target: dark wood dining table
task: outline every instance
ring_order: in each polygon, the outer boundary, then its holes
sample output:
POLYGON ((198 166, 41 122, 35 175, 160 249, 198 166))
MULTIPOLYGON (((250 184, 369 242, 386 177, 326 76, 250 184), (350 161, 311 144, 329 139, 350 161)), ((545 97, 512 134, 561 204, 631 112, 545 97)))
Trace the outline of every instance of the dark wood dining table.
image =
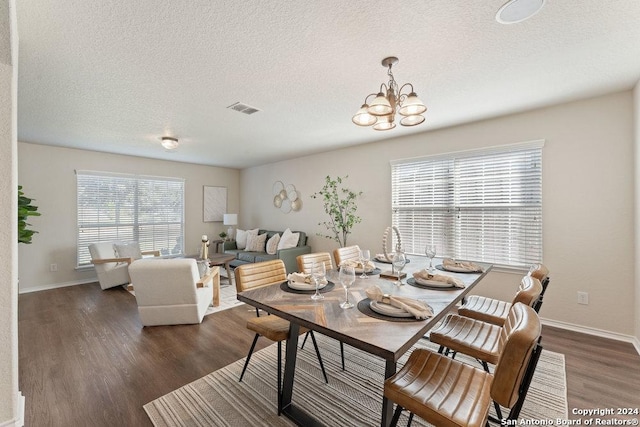
MULTIPOLYGON (((278 284, 238 293, 238 300, 290 321, 290 328, 286 348, 286 356, 280 408, 283 414, 301 426, 323 425, 308 413, 295 405, 292 399, 299 331, 302 326, 379 357, 385 360, 385 380, 396 372, 398 359, 434 326, 485 277, 492 265, 480 263, 484 270, 480 273, 457 273, 437 271, 437 273, 450 275, 459 279, 465 284, 465 288, 454 288, 440 289, 415 287, 407 284, 396 286, 393 280, 383 279, 378 276, 371 276, 366 279, 357 278, 349 290, 350 299, 356 306, 347 310, 340 307, 345 298, 344 288, 339 284, 337 271, 329 271, 326 277, 336 285, 331 291, 324 293, 324 300, 313 301, 308 294, 288 292, 278 284), (432 307, 435 315, 427 320, 387 318, 360 309, 356 304, 367 298, 365 290, 374 285, 379 286, 384 293, 423 300, 432 307)), ((407 278, 412 278, 412 273, 428 266, 428 261, 425 257, 409 256, 410 262, 406 264, 407 278)), ((381 425, 387 427, 392 417, 393 403, 383 398, 381 425)), ((388 264, 379 263, 378 267, 383 271, 392 267, 388 264)), ((434 259, 434 265, 439 264, 438 259, 434 259)))

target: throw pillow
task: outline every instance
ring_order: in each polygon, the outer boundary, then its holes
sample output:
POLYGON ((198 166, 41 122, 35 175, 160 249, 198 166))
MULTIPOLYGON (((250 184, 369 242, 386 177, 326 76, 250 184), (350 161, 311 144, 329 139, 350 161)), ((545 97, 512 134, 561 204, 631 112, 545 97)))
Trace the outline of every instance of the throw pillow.
POLYGON ((267 254, 269 254, 273 255, 277 253, 277 249, 280 239, 280 235, 276 233, 268 240, 266 246, 266 250, 267 254))
POLYGON ((267 235, 268 234, 265 233, 258 235, 249 234, 247 238, 247 244, 245 250, 251 252, 264 252, 265 248, 265 244, 267 235))
POLYGON ((114 253, 117 258, 131 258, 134 260, 141 259, 142 257, 141 251, 138 243, 124 243, 120 244, 114 244, 114 253))
POLYGON ((299 237, 299 233, 292 233, 288 227, 283 233, 278 244, 277 250, 296 247, 298 243, 299 237))
POLYGON ((251 230, 245 230, 237 229, 236 232, 236 243, 237 249, 245 249, 247 244, 247 238, 249 234, 253 234, 257 236, 258 232, 258 228, 251 230))

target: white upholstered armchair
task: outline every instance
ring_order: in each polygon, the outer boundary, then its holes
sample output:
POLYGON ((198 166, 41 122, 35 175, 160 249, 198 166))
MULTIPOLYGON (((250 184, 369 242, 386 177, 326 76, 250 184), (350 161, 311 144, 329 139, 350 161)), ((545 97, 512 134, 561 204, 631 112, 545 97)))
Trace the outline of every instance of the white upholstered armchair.
POLYGON ((97 275, 102 290, 117 286, 131 283, 128 271, 129 265, 135 260, 141 258, 145 255, 160 256, 159 251, 141 251, 139 245, 134 243, 101 242, 88 245, 88 247, 97 275))
POLYGON ((196 259, 184 258, 186 259, 145 259, 137 260, 129 266, 129 274, 131 278, 138 306, 140 318, 144 326, 201 323, 206 311, 219 287, 219 274, 218 267, 213 267, 209 274, 200 279, 196 259))

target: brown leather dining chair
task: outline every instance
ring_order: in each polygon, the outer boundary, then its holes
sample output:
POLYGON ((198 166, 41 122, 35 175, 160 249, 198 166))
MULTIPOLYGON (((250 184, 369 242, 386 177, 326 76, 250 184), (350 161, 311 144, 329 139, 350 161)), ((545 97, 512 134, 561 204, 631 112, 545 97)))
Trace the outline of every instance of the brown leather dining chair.
MULTIPOLYGON (((315 253, 303 254, 296 257, 298 268, 298 272, 307 274, 311 274, 313 263, 324 263, 327 272, 334 269, 330 253, 326 252, 315 253)), ((340 346, 342 370, 345 370, 344 345, 342 341, 340 341, 340 346)), ((306 335, 300 348, 304 348, 308 335, 306 335)))
POLYGON ((436 329, 429 334, 429 341, 441 345, 438 352, 442 353, 444 349, 455 353, 459 352, 477 358, 488 373, 489 371, 488 363, 496 365, 504 349, 505 339, 518 320, 514 308, 518 303, 531 307, 538 297, 542 289, 540 282, 531 276, 526 276, 521 280, 527 284, 529 299, 517 302, 511 307, 505 320, 501 326, 475 319, 455 314, 449 314, 436 329))
MULTIPOLYGON (((280 416, 280 405, 282 381, 282 341, 287 341, 290 323, 286 320, 274 315, 260 316, 257 311, 257 317, 249 319, 246 324, 246 328, 256 333, 244 364, 239 380, 241 383, 259 337, 262 336, 273 341, 277 342, 277 368, 278 412, 280 416)), ((244 264, 235 269, 235 279, 237 291, 240 292, 281 283, 286 281, 286 269, 283 260, 278 259, 263 262, 244 264)), ((300 334, 308 332, 311 336, 325 382, 328 380, 313 331, 300 327, 300 334)))
POLYGON ((529 274, 521 280, 519 288, 511 302, 504 301, 478 295, 472 295, 467 297, 464 304, 458 310, 458 314, 467 317, 491 323, 501 327, 504 322, 512 305, 517 302, 522 302, 534 308, 538 313, 540 306, 538 303, 540 298, 544 291, 544 286, 538 287, 531 278, 541 281, 538 277, 529 274))
POLYGON ((338 267, 345 261, 352 260, 357 262, 360 258, 360 249, 358 245, 351 246, 334 249, 333 253, 336 264, 338 267))
POLYGON ((542 304, 544 295, 546 291, 550 281, 549 272, 548 268, 544 265, 540 263, 533 265, 530 269, 528 274, 533 277, 537 278, 541 283, 543 287, 542 291, 539 298, 536 302, 533 307, 538 313, 542 304))
POLYGON ((395 426, 403 409, 410 411, 409 426, 414 414, 436 426, 459 426, 478 427, 487 425, 488 418, 502 426, 505 421, 489 415, 490 403, 511 409, 507 419, 515 424, 525 398, 542 349, 540 344, 541 326, 537 313, 532 308, 521 303, 516 303, 512 310, 514 323, 504 338, 504 350, 492 375, 480 369, 425 349, 414 350, 407 362, 396 374, 385 381, 384 396, 397 404, 391 424, 395 426))

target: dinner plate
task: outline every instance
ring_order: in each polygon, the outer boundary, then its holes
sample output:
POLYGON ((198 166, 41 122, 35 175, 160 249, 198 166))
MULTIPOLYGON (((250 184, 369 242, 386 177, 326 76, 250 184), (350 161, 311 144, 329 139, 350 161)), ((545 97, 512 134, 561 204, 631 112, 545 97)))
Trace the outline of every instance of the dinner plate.
MULTIPOLYGON (((311 290, 315 290, 315 284, 309 284, 305 283, 288 281, 287 286, 292 289, 298 290, 302 290, 306 291, 311 290)), ((318 289, 322 289, 328 284, 326 283, 323 283, 319 284, 318 289)))
POLYGON ((444 284, 441 282, 436 282, 439 284, 435 285, 427 284, 422 284, 428 282, 432 282, 430 281, 421 281, 424 283, 420 283, 415 280, 415 278, 411 278, 407 279, 407 284, 418 287, 436 289, 446 290, 459 289, 453 285, 448 284, 444 284))
POLYGON ((394 317, 414 317, 412 314, 400 308, 387 304, 382 303, 377 301, 371 300, 370 303, 370 307, 373 311, 383 315, 394 317))

